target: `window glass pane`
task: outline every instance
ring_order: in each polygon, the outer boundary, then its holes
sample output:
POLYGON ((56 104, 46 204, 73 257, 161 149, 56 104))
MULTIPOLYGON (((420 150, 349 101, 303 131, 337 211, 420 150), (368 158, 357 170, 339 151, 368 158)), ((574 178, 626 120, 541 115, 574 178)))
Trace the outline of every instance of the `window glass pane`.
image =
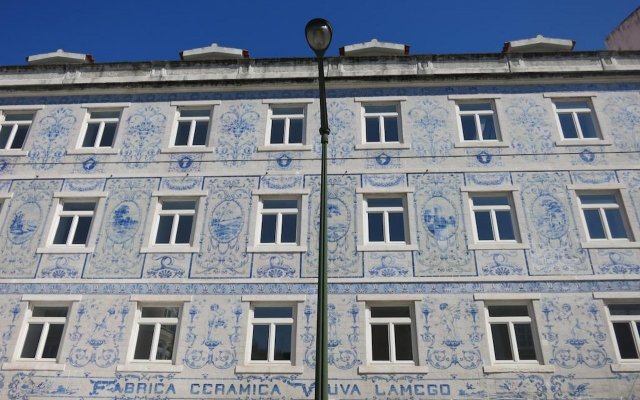
MULTIPOLYGON (((29 125, 19 125, 18 128, 11 145, 11 149, 21 149, 23 146, 29 129, 29 125)), ((1 145, 0 148, 4 148, 1 145)))
POLYGON ((0 126, 0 147, 1 149, 5 149, 7 145, 12 129, 12 125, 2 125, 4 126, 0 126))
POLYGON ((286 214, 282 216, 282 220, 281 243, 296 243, 297 239, 297 214, 286 214))
POLYGON ((640 304, 610 304, 608 305, 611 315, 640 315, 640 304))
POLYGON ((617 204, 616 196, 612 194, 584 194, 579 196, 582 204, 617 204))
POLYGON ((99 130, 99 123, 91 123, 87 125, 87 127, 82 145, 82 147, 86 148, 89 147, 94 147, 96 142, 97 135, 99 130))
POLYGON ((598 138, 593 119, 590 113, 577 113, 578 118, 582 132, 583 138, 588 139, 594 139, 598 138))
POLYGON ((378 117, 373 117, 371 118, 365 118, 366 138, 366 142, 372 142, 376 143, 381 141, 380 136, 380 132, 379 121, 378 117))
POLYGON ((178 318, 179 312, 179 307, 143 307, 141 311, 141 316, 144 318, 178 318))
POLYGON ((402 361, 413 360, 412 346, 413 340, 412 341, 411 325, 406 325, 394 325, 395 340, 395 344, 396 360, 402 361))
POLYGON ((55 235, 53 240, 53 244, 66 244, 69 234, 73 219, 73 217, 60 217, 59 220, 55 235))
POLYGON ((458 104, 460 111, 492 111, 492 108, 490 103, 460 103, 458 104))
POLYGON ((474 213, 476 225, 478 240, 494 240, 493 229, 491 223, 491 218, 489 212, 481 212, 475 211, 474 213))
POLYGON ((103 134, 101 140, 99 144, 100 147, 109 147, 113 146, 113 144, 115 136, 117 124, 115 123, 105 123, 103 134))
POLYGON ((67 317, 68 308, 66 307, 34 307, 32 313, 32 317, 67 317))
POLYGON ((275 330, 275 341, 274 356, 274 360, 291 360, 291 345, 292 325, 276 325, 275 330))
POLYGON ((364 106, 365 110, 365 113, 397 113, 397 109, 396 105, 366 105, 364 106))
POLYGON ((64 324, 50 324, 42 355, 42 358, 53 359, 57 358, 60 345, 61 344, 64 327, 64 324))
POLYGON ((398 123, 398 119, 394 117, 384 117, 385 138, 385 142, 399 142, 398 123))
POLYGON ((500 240, 514 240, 516 239, 510 211, 496 211, 496 217, 498 229, 498 235, 500 240))
POLYGON ((171 233, 173 222, 173 216, 160 216, 158 226, 155 243, 158 244, 170 244, 171 233))
POLYGON ((162 201, 162 210, 195 210, 196 205, 196 201, 190 200, 181 200, 177 201, 162 201))
POLYGON ((621 358, 626 359, 636 359, 639 357, 636 345, 633 336, 631 323, 627 322, 617 322, 612 324, 614 329, 617 344, 618 348, 621 358))
POLYGON ((474 205, 479 206, 504 205, 509 205, 509 201, 507 196, 474 196, 472 199, 474 205))
POLYGON ((371 324, 371 335, 372 357, 372 361, 390 361, 389 342, 388 325, 375 325, 371 324))
POLYGON ((95 203, 91 202, 65 202, 63 205, 63 211, 93 211, 95 207, 95 203))
POLYGON ((144 325, 140 324, 136 341, 136 345, 134 353, 134 359, 141 360, 148 360, 150 359, 153 336, 155 325, 144 325))
POLYGON ((477 133, 475 119, 476 118, 472 115, 468 116, 460 116, 462 125, 463 135, 464 140, 479 140, 477 133))
POLYGON ((72 242, 72 244, 86 244, 87 242, 92 220, 92 217, 88 216, 78 217, 78 221, 72 242))
POLYGON ((5 121, 31 121, 33 117, 34 113, 9 113, 5 115, 5 121))
POLYGON ((304 113, 304 108, 302 107, 276 107, 272 108, 272 114, 275 115, 303 115, 304 113))
POLYGON ((276 243, 276 229, 277 215, 263 215, 262 217, 261 234, 260 243, 276 243))
POLYGON ((367 205, 370 207, 403 207, 403 202, 402 198, 389 198, 384 197, 380 198, 367 198, 367 205))
POLYGON ((504 324, 491 324, 491 328, 492 338, 494 350, 495 360, 513 360, 513 356, 509 338, 508 325, 504 324))
POLYGON ((497 136, 493 116, 491 115, 483 115, 479 116, 483 140, 497 140, 497 136))
POLYGON ((388 306, 390 307, 384 306, 386 307, 371 307, 370 310, 372 318, 391 318, 410 317, 410 308, 406 306, 388 306))
POLYGON ((192 144, 196 146, 205 146, 206 142, 209 124, 208 121, 197 121, 192 144))
POLYGON ((608 209, 604 210, 608 225, 611 235, 611 237, 615 239, 624 238, 628 238, 621 213, 619 209, 608 209))
POLYGON ((499 317, 522 316, 529 316, 528 311, 528 307, 525 305, 499 305, 493 306, 488 307, 489 317, 499 317))
POLYGON ((557 109, 589 109, 589 105, 587 101, 582 101, 578 100, 576 101, 564 101, 556 102, 555 105, 557 109))
POLYGON ((254 307, 254 318, 292 318, 293 314, 293 309, 290 307, 271 306, 273 307, 254 307))
POLYGON ((270 143, 273 144, 284 144, 285 120, 279 119, 272 120, 271 128, 270 143))
POLYGON ((94 119, 103 118, 119 118, 120 116, 120 111, 92 111, 90 114, 90 118, 94 119))
POLYGON ((156 360, 171 360, 173 356, 173 350, 177 325, 161 325, 160 333, 158 341, 158 345, 156 355, 156 360))
POLYGON ((254 324, 253 327, 252 343, 251 356, 251 360, 260 361, 264 361, 268 360, 269 327, 269 325, 258 325, 254 324))
POLYGON ((184 146, 188 145, 188 140, 190 129, 191 121, 179 121, 174 146, 184 146))
POLYGON ((29 324, 23 348, 20 357, 23 358, 35 358, 37 349, 42 331, 43 327, 43 324, 29 324))
POLYGON ((301 119, 290 119, 289 135, 289 139, 288 143, 293 144, 302 144, 303 120, 301 119))
POLYGON ((264 209, 297 209, 298 205, 298 201, 295 199, 265 199, 262 204, 264 209))
POLYGON ((400 212, 388 212, 389 224, 389 236, 390 241, 395 241, 404 242, 405 240, 404 213, 400 212))
POLYGON ((181 215, 179 218, 175 241, 176 244, 187 244, 191 242, 191 235, 193 223, 193 216, 187 216, 181 215))
POLYGON ((368 241, 373 242, 384 242, 383 213, 374 213, 368 212, 368 241))
POLYGON ((605 239, 606 237, 602 221, 601 220, 599 210, 583 210, 583 212, 587 226, 590 239, 605 239))
POLYGON ((209 117, 210 115, 210 109, 181 109, 180 112, 180 117, 209 117))
POLYGON ((564 138, 569 139, 574 139, 578 138, 578 134, 574 123, 572 114, 568 113, 562 113, 558 115, 560 122, 561 127, 564 138))
POLYGON ((516 337, 516 341, 520 360, 535 360, 538 358, 536 356, 531 325, 527 323, 525 324, 514 324, 514 329, 516 337))

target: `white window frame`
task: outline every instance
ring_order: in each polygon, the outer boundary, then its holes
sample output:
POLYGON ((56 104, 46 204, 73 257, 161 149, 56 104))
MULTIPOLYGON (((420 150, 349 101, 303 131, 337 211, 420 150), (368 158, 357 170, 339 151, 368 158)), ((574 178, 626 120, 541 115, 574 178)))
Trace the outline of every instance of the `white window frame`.
POLYGON ((593 99, 598 96, 594 93, 544 93, 543 97, 550 99, 557 130, 557 138, 555 142, 556 146, 588 146, 613 145, 612 141, 606 136, 605 131, 601 128, 599 120, 595 112, 594 103, 593 99), (582 137, 582 128, 577 118, 577 113, 589 111, 597 136, 596 138, 586 138, 582 137), (576 138, 565 138, 560 121, 559 114, 566 114, 571 113, 578 137, 576 138), (562 102, 567 102, 570 101, 583 101, 587 103, 587 108, 563 109, 558 109, 555 103, 562 102))
MULTIPOLYGON (((419 328, 416 311, 420 306, 422 299, 419 295, 398 294, 390 295, 379 294, 375 295, 361 294, 356 297, 359 307, 365 317, 362 322, 361 330, 365 332, 366 357, 363 364, 358 367, 358 374, 373 374, 420 373, 428 373, 426 362, 426 348, 418 344, 419 328), (371 307, 386 307, 409 307, 410 317, 384 318, 376 318, 373 322, 385 322, 389 324, 405 324, 409 323, 411 327, 413 360, 372 361, 372 348, 371 327, 372 323, 371 312, 371 307)), ((389 330, 391 359, 395 351, 395 343, 391 341, 393 337, 393 330, 389 330)))
POLYGON ((21 299, 25 307, 24 315, 19 333, 16 338, 15 350, 9 362, 2 363, 2 370, 23 370, 46 371, 65 371, 64 355, 67 353, 67 341, 65 340, 69 327, 69 320, 76 311, 76 303, 81 301, 82 296, 78 295, 47 295, 25 294, 21 299), (31 323, 43 323, 46 325, 41 334, 38 353, 41 354, 44 343, 42 339, 48 332, 48 324, 53 323, 64 323, 63 331, 58 351, 58 356, 54 359, 44 359, 39 357, 33 358, 20 358, 21 354, 24 347, 29 325, 31 323), (32 317, 32 312, 35 307, 67 307, 67 317, 32 317))
POLYGON ((129 321, 132 327, 127 353, 124 364, 116 365, 116 372, 161 372, 172 373, 182 372, 184 367, 181 362, 183 358, 180 345, 184 340, 188 315, 188 308, 193 299, 192 295, 131 295, 129 300, 134 310, 129 321), (142 321, 141 312, 144 307, 154 307, 179 308, 181 314, 176 318, 144 318, 145 324, 152 323, 156 325, 151 351, 152 359, 148 360, 134 359, 138 336, 138 331, 142 321), (154 360, 159 334, 158 326, 164 323, 167 324, 176 325, 176 330, 172 358, 171 360, 154 360))
MULTIPOLYGON (((301 348, 300 337, 300 331, 304 323, 304 307, 307 295, 280 295, 276 296, 260 295, 245 295, 240 299, 247 310, 248 318, 246 333, 244 356, 234 370, 236 374, 245 373, 292 374, 302 374, 304 370, 304 352, 301 348), (265 361, 251 360, 251 355, 253 335, 253 322, 267 323, 272 324, 271 332, 276 323, 292 324, 291 353, 291 361, 284 360, 280 361, 272 360, 265 361), (282 319, 253 318, 253 310, 257 307, 292 307, 292 318, 282 319)), ((275 336, 270 334, 270 355, 275 341, 275 336)))
POLYGON ((117 136, 118 130, 122 115, 122 109, 116 109, 111 108, 107 109, 88 109, 86 115, 86 119, 83 125, 82 131, 78 143, 77 148, 97 150, 104 149, 110 149, 114 148, 115 141, 117 136), (113 142, 110 146, 99 146, 104 132, 105 125, 108 123, 115 123, 116 127, 113 142), (84 141, 89 125, 96 123, 99 124, 98 132, 94 144, 91 146, 83 147, 82 144, 84 141), (92 117, 95 112, 118 112, 119 116, 116 118, 104 118, 92 117))
MULTIPOLYGON (((410 206, 414 204, 413 197, 414 187, 406 187, 404 188, 382 189, 356 188, 356 194, 359 211, 357 214, 357 224, 362 230, 358 237, 357 251, 409 251, 418 250, 417 241, 416 221, 414 207, 410 206), (368 198, 401 198, 403 201, 405 236, 405 242, 394 242, 390 241, 380 242, 369 242, 368 215, 369 208, 367 201, 368 198)), ((388 218, 385 227, 387 227, 385 237, 388 238, 388 218)))
MULTIPOLYGON (((593 292, 593 298, 597 300, 602 300, 601 307, 601 311, 606 318, 609 331, 609 335, 612 339, 612 345, 614 349, 616 360, 610 367, 612 372, 616 373, 621 372, 640 372, 640 358, 634 359, 622 359, 619 351, 617 339, 613 326, 613 322, 623 322, 633 316, 612 316, 609 309, 609 305, 614 304, 640 304, 640 295, 636 292, 593 292)), ((638 329, 635 329, 634 335, 637 350, 640 354, 640 336, 636 336, 638 329)), ((640 322, 640 314, 637 319, 632 319, 640 322)))
MULTIPOLYGON (((105 212, 105 199, 107 196, 107 192, 56 192, 53 196, 53 203, 50 213, 51 217, 44 230, 46 234, 44 246, 36 249, 36 253, 93 253, 95 250, 95 244, 100 226, 105 212), (96 204, 92 213, 92 220, 87 239, 85 244, 52 244, 60 221, 60 217, 63 216, 63 207, 65 203, 84 203, 92 202, 96 204)), ((90 213, 85 211, 74 211, 70 214, 77 213, 90 213)))
MULTIPOLYGON (((497 95, 485 94, 474 95, 470 94, 468 95, 448 95, 447 98, 452 101, 456 112, 456 122, 458 129, 458 133, 453 147, 466 148, 472 147, 479 148, 509 147, 509 136, 507 131, 503 131, 500 127, 500 115, 502 114, 501 97, 497 95), (463 130, 460 116, 462 112, 462 115, 483 114, 485 115, 492 114, 497 138, 496 140, 476 140, 472 141, 464 140, 463 130), (491 105, 492 111, 470 111, 460 112, 459 104, 466 103, 476 104, 481 103, 487 103, 491 105)), ((479 125, 478 118, 476 118, 476 130, 479 125)))
POLYGON ((396 149, 410 149, 410 139, 408 134, 408 130, 404 128, 402 113, 402 103, 406 101, 406 97, 357 97, 353 100, 360 105, 360 140, 355 146, 356 150, 396 149), (380 123, 379 127, 380 131, 380 142, 367 142, 366 137, 366 116, 378 116, 380 123), (398 142, 385 142, 384 127, 383 119, 386 117, 396 117, 398 126, 398 142), (376 113, 366 113, 366 106, 396 106, 396 112, 376 113))
MULTIPOLYGON (((170 134, 165 137, 163 146, 160 153, 210 153, 214 151, 213 142, 213 123, 215 119, 214 113, 216 113, 217 109, 221 102, 217 100, 197 100, 195 101, 171 101, 170 104, 174 111, 174 119, 170 129, 170 134), (210 109, 208 131, 205 145, 192 145, 176 146, 175 144, 179 123, 181 119, 181 110, 199 110, 210 109)), ((184 120, 189 120, 202 118, 206 117, 184 117, 184 120)))
MULTIPOLYGON (((128 102, 115 102, 111 103, 82 103, 80 108, 84 109, 84 115, 81 127, 75 136, 75 146, 67 150, 67 154, 77 154, 81 155, 88 154, 102 154, 109 155, 118 154, 118 145, 121 140, 119 132, 126 109, 132 105, 128 102), (120 115, 117 122, 116 130, 112 146, 108 147, 95 147, 82 147, 82 143, 86 134, 88 125, 91 120, 91 112, 101 112, 104 111, 120 111, 120 115)), ((99 136, 97 141, 99 144, 99 136)))
MULTIPOLYGON (((247 248, 247 252, 306 252, 307 248, 306 241, 309 221, 308 218, 308 202, 309 190, 305 189, 289 189, 285 191, 261 190, 254 190, 252 194, 252 202, 255 206, 249 228, 253 233, 250 237, 250 242, 247 248), (297 238, 296 243, 261 243, 260 240, 261 235, 263 210, 262 205, 265 199, 272 199, 276 200, 281 199, 297 199, 298 206, 297 219, 297 238)), ((282 235, 276 234, 276 241, 282 235)), ((268 213, 271 214, 279 210, 273 210, 268 213)))
POLYGON ((29 137, 37 112, 37 110, 42 109, 42 107, 36 108, 12 108, 0 107, 0 127, 6 127, 11 126, 11 132, 4 149, 0 149, 0 153, 4 155, 25 155, 28 153, 23 149, 29 137), (25 138, 21 148, 11 148, 15 138, 19 125, 29 125, 25 138), (6 121, 6 116, 12 114, 26 114, 31 112, 32 116, 31 120, 17 121, 6 121))
MULTIPOLYGON (((522 216, 525 215, 518 197, 519 189, 511 185, 502 185, 490 187, 469 185, 461 188, 464 207, 464 215, 467 225, 472 229, 471 239, 468 244, 468 249, 524 249, 529 248, 523 229, 522 216), (496 207, 501 208, 507 207, 509 208, 516 240, 479 240, 474 211, 486 208, 496 207), (473 196, 506 196, 509 202, 509 206, 474 206, 472 200, 473 196)), ((492 211, 492 224, 495 225, 496 221, 494 213, 492 211)), ((495 226, 493 226, 494 231, 495 233, 495 226)))
MULTIPOLYGON (((627 188, 622 184, 614 184, 589 185, 583 184, 572 184, 566 185, 576 206, 574 209, 574 216, 579 223, 579 229, 581 241, 582 248, 640 248, 640 242, 636 241, 640 238, 640 233, 637 226, 630 221, 638 221, 634 208, 627 206, 633 203, 627 188), (618 201, 618 205, 625 228, 629 237, 625 239, 591 239, 589 235, 588 229, 584 215, 581 201, 579 196, 583 194, 614 194, 618 201)), ((606 225, 605 230, 610 229, 606 225)))
MULTIPOLYGON (((149 218, 146 220, 152 221, 145 235, 145 240, 141 249, 141 253, 167 252, 168 253, 196 253, 200 251, 200 240, 202 229, 202 222, 204 211, 204 201, 203 197, 207 196, 207 192, 191 190, 182 192, 168 191, 157 191, 153 192, 151 201, 149 218), (190 215, 194 216, 192 226, 191 239, 190 243, 168 244, 156 244, 157 231, 161 215, 190 215), (162 204, 166 201, 195 201, 195 210, 182 213, 178 210, 162 210, 162 204)), ((172 229, 172 238, 175 238, 175 232, 177 228, 177 223, 174 217, 172 229)))
POLYGON ((314 99, 274 99, 272 100, 263 100, 262 103, 268 105, 266 125, 265 138, 263 145, 258 146, 257 151, 311 151, 313 146, 309 144, 309 122, 308 118, 309 112, 309 105, 314 103, 314 99), (288 139, 288 134, 289 120, 293 117, 297 117, 294 119, 302 119, 303 122, 302 143, 287 143, 288 139), (283 119, 286 121, 285 130, 285 143, 281 144, 270 144, 272 121, 275 119, 283 119), (302 118, 297 118, 300 114, 284 115, 273 115, 273 108, 287 108, 289 107, 301 107, 303 110, 302 118))

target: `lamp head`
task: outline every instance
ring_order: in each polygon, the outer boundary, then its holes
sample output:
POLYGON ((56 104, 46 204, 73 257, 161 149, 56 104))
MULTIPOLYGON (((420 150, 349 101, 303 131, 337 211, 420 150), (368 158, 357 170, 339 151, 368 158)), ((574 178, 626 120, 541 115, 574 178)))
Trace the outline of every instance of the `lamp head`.
POLYGON ((308 22, 305 28, 305 34, 308 44, 318 57, 322 57, 329 46, 332 38, 332 29, 331 25, 327 20, 320 18, 315 18, 308 22))

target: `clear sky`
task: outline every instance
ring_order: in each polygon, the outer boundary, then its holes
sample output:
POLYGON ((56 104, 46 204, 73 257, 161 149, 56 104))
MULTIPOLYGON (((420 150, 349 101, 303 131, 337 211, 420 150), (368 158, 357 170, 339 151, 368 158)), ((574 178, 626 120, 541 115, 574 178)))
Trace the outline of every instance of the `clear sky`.
POLYGON ((312 55, 306 44, 303 31, 307 21, 315 17, 322 17, 331 21, 334 31, 333 41, 327 56, 338 55, 338 47, 373 39, 411 45, 411 54, 499 53, 505 41, 527 38, 540 34, 550 37, 576 40, 576 51, 603 50, 606 35, 639 5, 637 0, 442 0, 240 0, 184 0, 178 1, 149 0, 0 0, 3 39, 0 55, 0 65, 25 65, 25 57, 62 48, 68 51, 92 54, 97 62, 163 60, 177 60, 179 51, 217 43, 222 46, 248 49, 252 58, 277 57, 307 57, 312 55))

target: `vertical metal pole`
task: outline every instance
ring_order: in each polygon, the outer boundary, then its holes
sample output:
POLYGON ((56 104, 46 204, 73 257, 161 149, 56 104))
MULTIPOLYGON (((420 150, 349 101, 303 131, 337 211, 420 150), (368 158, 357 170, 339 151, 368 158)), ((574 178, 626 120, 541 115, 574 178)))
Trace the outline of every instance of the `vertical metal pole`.
POLYGON ((327 315, 327 293, 328 289, 327 274, 327 161, 327 148, 330 130, 328 126, 328 122, 324 76, 323 57, 318 56, 320 110, 321 122, 319 132, 321 136, 321 143, 322 147, 321 160, 320 205, 319 250, 317 314, 316 361, 315 390, 315 400, 328 400, 328 357, 327 338, 328 334, 327 315))

